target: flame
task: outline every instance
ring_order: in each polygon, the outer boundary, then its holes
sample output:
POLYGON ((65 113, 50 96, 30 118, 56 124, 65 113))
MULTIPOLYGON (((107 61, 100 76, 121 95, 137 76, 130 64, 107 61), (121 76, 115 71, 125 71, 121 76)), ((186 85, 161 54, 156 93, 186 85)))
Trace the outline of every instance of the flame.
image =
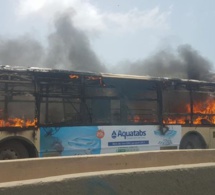
POLYGON ((180 118, 174 119, 168 118, 162 121, 164 122, 162 123, 167 124, 186 124, 186 119, 180 118))
POLYGON ((32 126, 36 127, 37 119, 32 120, 28 119, 26 120, 19 118, 7 118, 9 119, 5 120, 0 119, 0 127, 22 127, 20 128, 27 127, 34 127, 32 126))
POLYGON ((154 123, 157 121, 154 119, 143 119, 143 117, 139 115, 134 115, 133 117, 129 116, 128 115, 128 120, 135 123, 141 123, 139 122, 150 123, 154 123))
MULTIPOLYGON (((215 100, 212 99, 208 99, 204 101, 194 102, 193 107, 193 124, 215 124, 215 100)), ((165 124, 191 124, 191 111, 190 104, 187 104, 184 106, 185 110, 184 115, 182 116, 177 115, 177 113, 172 116, 170 116, 167 114, 162 117, 164 117, 163 122, 165 124)), ((37 125, 37 120, 36 118, 32 120, 28 119, 16 118, 9 118, 6 120, 0 119, 0 127, 19 127, 23 128, 24 127, 36 127, 37 125)), ((140 115, 134 115, 133 117, 129 116, 128 115, 128 120, 133 122, 136 123, 144 122, 145 123, 152 123, 159 122, 154 119, 144 119, 144 117, 140 115)), ((95 80, 98 80, 99 76, 98 78, 97 76, 95 80)))
MULTIPOLYGON (((99 80, 100 85, 102 85, 102 78, 99 76, 86 76, 86 79, 89 80, 99 80)), ((105 86, 104 84, 103 86, 105 86)))
MULTIPOLYGON (((208 99, 204 101, 194 102, 193 107, 193 124, 215 124, 215 100, 211 99, 208 99)), ((190 124, 191 122, 190 115, 191 109, 189 104, 188 103, 185 107, 186 109, 187 117, 182 117, 178 116, 177 118, 175 117, 168 117, 167 119, 163 120, 164 124, 190 124)))
POLYGON ((68 76, 72 79, 78 79, 80 77, 77 75, 72 75, 72 74, 68 76))
POLYGON ((140 122, 140 116, 136 115, 135 115, 133 120, 135 123, 140 122))
MULTIPOLYGON (((215 100, 211 99, 208 99, 205 101, 194 102, 193 107, 193 121, 192 119, 193 124, 215 124, 215 100)), ((171 114, 164 114, 163 117, 164 118, 163 121, 164 124, 191 124, 191 111, 190 104, 186 104, 184 107, 185 111, 182 116, 176 113, 171 116, 169 115, 171 114)), ((127 118, 131 121, 135 123, 144 122, 155 122, 157 121, 142 119, 144 118, 139 116, 141 115, 135 115, 131 120, 131 117, 127 118)))
POLYGON ((193 108, 193 112, 195 113, 206 114, 215 114, 215 101, 211 99, 208 99, 208 100, 201 102, 196 103, 198 104, 194 104, 193 108))

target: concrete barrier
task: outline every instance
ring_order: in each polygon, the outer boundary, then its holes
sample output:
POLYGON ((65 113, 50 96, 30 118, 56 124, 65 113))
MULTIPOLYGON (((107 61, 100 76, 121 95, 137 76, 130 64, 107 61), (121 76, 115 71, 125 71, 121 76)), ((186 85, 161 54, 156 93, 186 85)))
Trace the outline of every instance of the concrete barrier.
POLYGON ((127 194, 132 195, 142 194, 167 195, 176 195, 199 194, 201 195, 214 194, 215 190, 215 163, 204 163, 206 164, 190 165, 183 165, 153 168, 133 169, 97 172, 85 173, 46 178, 24 181, 4 183, 0 184, 0 195, 22 195, 57 194, 69 195, 74 194, 89 195, 93 194, 104 195, 127 194))
POLYGON ((215 150, 172 150, 170 151, 161 151, 129 153, 89 156, 64 157, 60 158, 58 157, 35 159, 28 159, 8 161, 0 161, 0 174, 1 172, 0 182, 4 182, 25 180, 32 179, 69 174, 90 172, 110 170, 116 170, 138 168, 155 167, 176 165, 185 164, 191 164, 202 163, 215 162, 215 150))

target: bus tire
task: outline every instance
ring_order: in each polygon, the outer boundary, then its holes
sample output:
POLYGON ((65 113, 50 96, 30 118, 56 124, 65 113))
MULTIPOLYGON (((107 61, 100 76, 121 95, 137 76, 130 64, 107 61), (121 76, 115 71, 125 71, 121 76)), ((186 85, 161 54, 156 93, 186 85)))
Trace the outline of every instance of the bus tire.
POLYGON ((206 148, 206 144, 203 138, 198 135, 188 135, 184 137, 183 138, 180 144, 180 149, 204 149, 206 148))
POLYGON ((10 141, 3 143, 0 147, 0 160, 17 159, 24 158, 28 158, 29 156, 28 152, 24 145, 21 143, 17 141, 10 141))

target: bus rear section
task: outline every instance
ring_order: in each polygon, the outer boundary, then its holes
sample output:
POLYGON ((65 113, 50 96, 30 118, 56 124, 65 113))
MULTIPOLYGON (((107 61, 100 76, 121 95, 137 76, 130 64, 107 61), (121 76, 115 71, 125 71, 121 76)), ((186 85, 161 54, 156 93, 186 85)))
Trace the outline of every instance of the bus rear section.
POLYGON ((39 144, 40 139, 39 132, 37 125, 37 116, 34 114, 37 113, 36 106, 35 91, 35 87, 32 75, 25 70, 21 69, 14 70, 7 66, 1 66, 0 69, 0 160, 13 159, 22 158, 37 157, 38 155, 40 143, 39 144))

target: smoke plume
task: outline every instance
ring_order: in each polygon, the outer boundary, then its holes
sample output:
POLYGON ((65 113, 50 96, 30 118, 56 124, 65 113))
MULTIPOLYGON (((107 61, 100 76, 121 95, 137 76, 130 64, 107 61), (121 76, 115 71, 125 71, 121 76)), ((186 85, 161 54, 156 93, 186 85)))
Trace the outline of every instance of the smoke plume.
POLYGON ((5 65, 12 65, 29 67, 30 66, 40 66, 42 62, 42 59, 44 55, 44 49, 40 43, 33 39, 28 35, 24 35, 20 37, 15 39, 8 39, 8 40, 0 38, 0 64, 5 65))
POLYGON ((91 50, 90 42, 86 34, 74 27, 71 18, 71 12, 65 12, 57 17, 54 22, 55 26, 55 31, 48 36, 48 46, 44 47, 42 44, 35 40, 31 37, 27 35, 22 36, 15 39, 0 39, 0 64, 7 65, 7 64, 11 65, 29 67, 33 66, 40 67, 45 67, 62 69, 86 71, 103 72, 105 71, 105 67, 101 63, 92 49, 91 50))
POLYGON ((210 71, 212 70, 212 64, 189 45, 179 45, 176 52, 169 50, 162 50, 149 57, 145 59, 134 62, 124 62, 119 65, 118 73, 123 66, 124 73, 129 74, 143 75, 147 75, 157 77, 162 77, 183 78, 201 80, 209 80, 210 71))
POLYGON ((90 41, 85 32, 78 29, 73 25, 72 19, 75 13, 70 11, 59 15, 54 21, 54 25, 55 27, 53 32, 49 34, 47 41, 47 47, 45 47, 40 43, 28 35, 24 35, 15 39, 6 39, 0 38, 0 64, 30 67, 30 66, 43 67, 72 70, 103 72, 110 72, 121 73, 141 75, 146 75, 158 77, 165 77, 184 78, 202 80, 209 80, 210 76, 209 76, 212 69, 212 64, 189 45, 182 45, 178 47, 176 51, 165 49, 167 50, 161 50, 148 58, 139 60, 135 62, 125 62, 108 71, 108 68, 103 65, 91 48, 90 41))
POLYGON ((91 48, 89 40, 85 33, 81 31, 74 27, 72 22, 70 18, 70 14, 65 13, 55 20, 55 25, 56 31, 49 35, 49 46, 46 60, 45 65, 49 67, 77 70, 80 70, 102 72, 106 69, 101 64, 101 63, 91 48))

